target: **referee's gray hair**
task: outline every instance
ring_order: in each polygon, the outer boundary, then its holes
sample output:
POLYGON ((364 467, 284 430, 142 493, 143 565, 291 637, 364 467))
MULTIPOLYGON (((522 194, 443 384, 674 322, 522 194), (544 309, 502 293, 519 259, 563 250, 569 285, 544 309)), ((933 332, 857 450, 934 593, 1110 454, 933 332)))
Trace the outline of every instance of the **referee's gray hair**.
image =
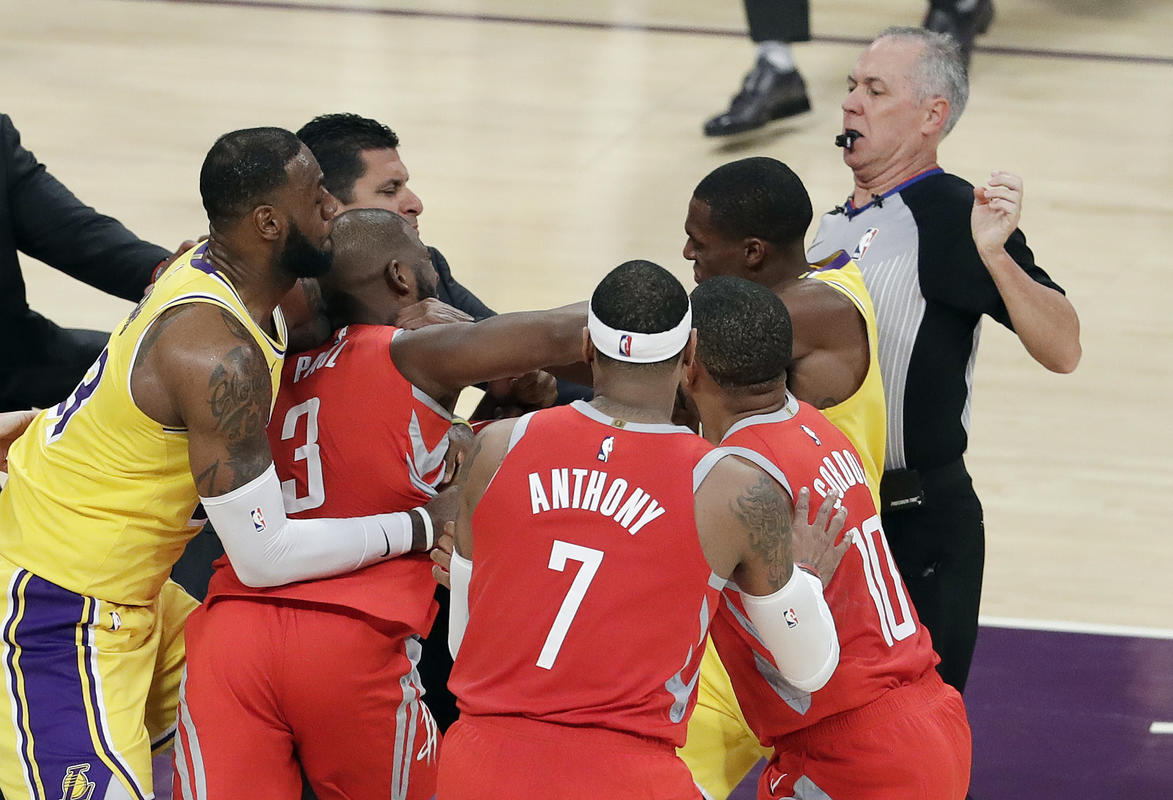
POLYGON ((943 130, 942 138, 951 131, 965 109, 969 93, 968 75, 959 46, 953 38, 946 35, 918 27, 893 26, 886 29, 876 39, 891 38, 922 43, 922 51, 917 63, 917 73, 911 76, 917 91, 918 103, 937 95, 949 101, 950 111, 943 130))

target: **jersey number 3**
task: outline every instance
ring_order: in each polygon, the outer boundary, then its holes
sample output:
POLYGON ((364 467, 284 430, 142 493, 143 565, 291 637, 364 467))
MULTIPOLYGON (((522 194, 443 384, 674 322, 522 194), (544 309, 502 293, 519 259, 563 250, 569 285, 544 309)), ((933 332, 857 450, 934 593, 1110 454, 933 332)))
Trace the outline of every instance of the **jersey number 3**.
POLYGON ((70 421, 77 412, 88 403, 102 378, 108 357, 108 348, 104 348, 94 363, 87 371, 81 382, 67 398, 59 403, 54 412, 57 421, 47 431, 47 444, 53 443, 61 437, 70 421))
POLYGON ((600 565, 604 555, 602 551, 554 539, 548 568, 563 573, 569 560, 580 562, 582 566, 578 571, 562 603, 536 663, 538 667, 545 669, 552 668, 575 616, 600 565))
POLYGON ((325 493, 320 452, 318 441, 318 419, 320 404, 319 398, 313 397, 304 402, 290 408, 282 424, 281 435, 282 442, 294 438, 301 415, 306 417, 306 436, 305 443, 294 450, 294 461, 305 461, 307 495, 298 497, 296 480, 291 478, 281 482, 285 510, 290 514, 320 507, 325 501, 325 493))

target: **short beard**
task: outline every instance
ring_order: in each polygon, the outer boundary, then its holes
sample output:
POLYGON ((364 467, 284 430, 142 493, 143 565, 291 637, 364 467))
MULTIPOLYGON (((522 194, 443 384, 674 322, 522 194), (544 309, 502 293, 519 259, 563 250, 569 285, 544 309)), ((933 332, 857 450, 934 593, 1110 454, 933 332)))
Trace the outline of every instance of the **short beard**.
POLYGON ((438 297, 438 288, 436 282, 428 283, 423 275, 425 271, 421 266, 413 269, 416 281, 417 289, 417 299, 421 301, 426 299, 438 297))
POLYGON ((291 221, 285 244, 275 260, 278 271, 293 278, 307 278, 318 277, 330 271, 333 260, 333 250, 316 248, 301 231, 297 224, 291 221))

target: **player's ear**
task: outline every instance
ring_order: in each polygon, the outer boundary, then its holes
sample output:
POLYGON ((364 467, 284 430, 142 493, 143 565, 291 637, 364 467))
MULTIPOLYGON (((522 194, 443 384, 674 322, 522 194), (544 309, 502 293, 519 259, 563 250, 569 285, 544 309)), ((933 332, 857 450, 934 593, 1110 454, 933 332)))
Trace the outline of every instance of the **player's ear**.
POLYGON ((699 361, 696 358, 697 338, 698 334, 695 328, 690 331, 689 339, 682 353, 683 358, 682 365, 685 370, 686 376, 690 370, 699 365, 699 361))
POLYGON ((746 267, 753 272, 760 270, 764 265, 766 259, 768 244, 761 239, 756 237, 751 237, 744 240, 744 255, 746 267))
POLYGON ((412 286, 407 275, 407 271, 398 259, 391 259, 385 264, 383 272, 385 282, 394 294, 402 296, 412 293, 412 286))
POLYGON ((286 226, 277 218, 274 207, 270 205, 260 205, 253 209, 251 216, 252 223, 261 237, 268 241, 276 241, 281 235, 282 229, 286 226))
POLYGON ((584 363, 588 364, 592 364, 594 360, 595 350, 593 343, 590 338, 589 329, 584 327, 582 331, 582 354, 584 363))
POLYGON ((690 362, 686 363, 685 368, 680 383, 683 389, 690 392, 696 385, 699 374, 700 364, 695 358, 690 362))

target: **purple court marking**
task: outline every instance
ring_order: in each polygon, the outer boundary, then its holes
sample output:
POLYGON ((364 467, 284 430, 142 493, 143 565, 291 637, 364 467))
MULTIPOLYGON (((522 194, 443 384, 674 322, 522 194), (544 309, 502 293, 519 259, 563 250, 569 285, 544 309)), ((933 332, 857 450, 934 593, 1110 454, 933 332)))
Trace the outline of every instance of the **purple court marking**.
MULTIPOLYGON (((624 30, 654 33, 670 33, 743 38, 748 35, 745 30, 696 26, 597 21, 444 11, 429 11, 414 9, 376 8, 358 5, 289 2, 261 0, 128 0, 135 2, 161 2, 342 13, 546 26, 599 30, 624 30)), ((1122 53, 1104 53, 978 45, 973 50, 980 52, 1028 57, 1173 66, 1173 57, 1122 53)), ((871 38, 813 35, 810 41, 833 44, 847 44, 863 46, 871 43, 871 38)))
MULTIPOLYGON (((1032 800, 1069 800, 1073 798, 1163 800, 1173 797, 1173 735, 1149 733, 1153 722, 1173 721, 1173 636, 1139 636, 982 626, 965 696, 974 739, 973 799, 1028 798, 1032 800)), ((731 800, 753 800, 757 769, 731 796, 731 800)))

